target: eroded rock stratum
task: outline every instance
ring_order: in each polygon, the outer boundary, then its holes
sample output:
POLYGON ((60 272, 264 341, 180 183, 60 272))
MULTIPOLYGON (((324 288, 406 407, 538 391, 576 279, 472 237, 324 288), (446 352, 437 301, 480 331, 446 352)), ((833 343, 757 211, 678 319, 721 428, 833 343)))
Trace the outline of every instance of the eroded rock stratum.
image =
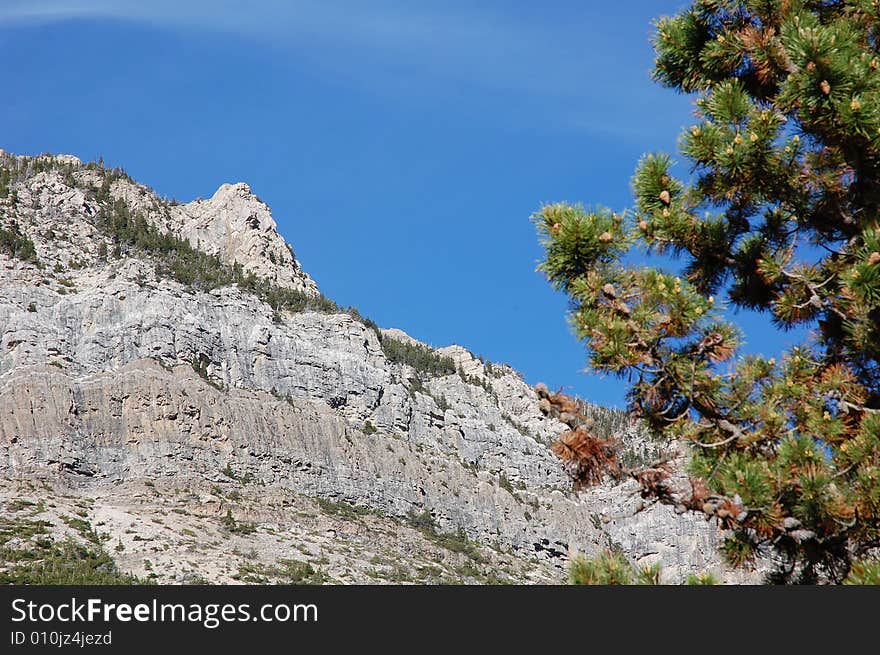
MULTIPOLYGON (((716 525, 660 505, 644 507, 634 483, 607 483, 575 495, 549 446, 564 426, 540 413, 536 393, 511 367, 481 361, 463 347, 427 348, 397 330, 385 330, 324 300, 279 232, 268 207, 244 184, 223 184, 211 199, 181 204, 167 201, 125 175, 66 156, 26 158, 0 152, 0 165, 10 174, 0 196, 0 225, 8 247, 0 249, 0 501, 6 509, 6 548, 26 548, 36 538, 88 542, 108 553, 121 571, 166 582, 561 582, 571 554, 618 547, 636 564, 662 563, 668 581, 705 571, 737 581, 718 559, 716 525), (16 537, 15 525, 40 525, 16 537)), ((631 457, 649 456, 655 449, 625 417, 597 408, 593 411, 623 436, 631 457)))

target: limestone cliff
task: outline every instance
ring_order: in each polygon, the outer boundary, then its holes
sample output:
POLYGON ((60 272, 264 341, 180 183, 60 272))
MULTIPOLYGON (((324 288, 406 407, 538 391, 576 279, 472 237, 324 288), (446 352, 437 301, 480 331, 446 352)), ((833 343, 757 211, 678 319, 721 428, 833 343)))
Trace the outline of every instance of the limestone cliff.
MULTIPOLYGON (((243 184, 223 184, 212 198, 180 205, 166 200, 122 174, 66 156, 29 158, 0 153, 0 166, 9 172, 5 190, 0 187, 0 228, 6 236, 0 260, 0 502, 26 502, 62 536, 69 511, 88 521, 124 570, 166 581, 285 580, 276 563, 296 559, 322 574, 310 581, 520 582, 563 581, 569 554, 619 547, 637 564, 661 562, 670 582, 707 569, 729 580, 739 579, 718 562, 716 526, 661 505, 643 507, 634 483, 612 482, 576 495, 548 447, 564 426, 540 413, 536 393, 511 367, 482 362, 460 345, 432 350, 397 330, 383 330, 323 299, 280 234, 268 208, 243 184)), ((631 421, 595 407, 622 435, 632 457, 647 457, 657 446, 644 441, 631 421)))

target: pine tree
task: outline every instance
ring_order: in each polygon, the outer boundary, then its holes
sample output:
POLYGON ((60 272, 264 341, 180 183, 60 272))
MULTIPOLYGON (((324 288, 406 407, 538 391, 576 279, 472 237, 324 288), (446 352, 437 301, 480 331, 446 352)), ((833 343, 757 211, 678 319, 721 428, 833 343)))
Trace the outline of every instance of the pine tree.
POLYGON ((0 199, 8 198, 9 194, 9 189, 11 180, 11 176, 9 170, 5 167, 0 167, 0 199))
POLYGON ((547 251, 540 270, 571 298, 571 319, 577 336, 585 342, 592 368, 627 379, 631 407, 655 435, 691 444, 690 483, 677 486, 664 463, 634 473, 645 495, 714 517, 729 532, 723 550, 731 564, 746 564, 763 551, 775 558, 777 582, 880 582, 880 212, 880 3, 875 0, 695 0, 686 11, 656 23, 654 76, 660 84, 696 96, 697 122, 682 133, 679 152, 693 165, 690 179, 677 179, 668 154, 649 154, 639 164, 633 180, 634 208, 621 212, 563 204, 548 204, 533 216, 547 251), (739 354, 742 334, 723 309, 745 308, 762 312, 781 330, 802 326, 812 329, 809 340, 772 358, 739 354), (678 272, 628 264, 627 254, 637 246, 674 257, 682 266, 678 272))

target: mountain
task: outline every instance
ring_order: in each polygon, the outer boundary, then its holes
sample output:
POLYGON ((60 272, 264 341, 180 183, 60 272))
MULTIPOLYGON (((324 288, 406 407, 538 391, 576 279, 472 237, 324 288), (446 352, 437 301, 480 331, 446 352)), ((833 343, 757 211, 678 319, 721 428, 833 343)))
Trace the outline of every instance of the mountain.
MULTIPOLYGON (((667 582, 707 570, 730 582, 742 578, 722 565, 717 555, 720 533, 715 525, 659 504, 644 506, 634 481, 610 481, 576 494, 549 446, 566 426, 540 412, 538 395, 512 367, 481 360, 460 345, 434 349, 395 329, 382 329, 351 308, 341 308, 321 294, 279 232, 268 207, 243 183, 222 185, 211 198, 182 204, 165 199, 119 170, 66 155, 25 157, 0 152, 0 502, 5 508, 0 529, 0 579, 16 582, 45 578, 45 561, 79 579, 73 560, 112 579, 148 578, 163 582, 487 582, 563 583, 570 555, 617 548, 637 564, 662 563, 667 582)), ((642 437, 637 424, 623 413, 587 406, 600 429, 620 437, 626 461, 648 461, 661 447, 642 437)))

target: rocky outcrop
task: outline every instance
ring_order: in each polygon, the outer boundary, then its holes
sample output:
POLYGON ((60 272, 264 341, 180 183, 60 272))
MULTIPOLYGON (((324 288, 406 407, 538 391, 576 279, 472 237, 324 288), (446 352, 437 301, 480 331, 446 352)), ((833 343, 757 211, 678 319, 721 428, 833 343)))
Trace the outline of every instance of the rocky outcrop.
MULTIPOLYGON (((257 484, 269 495, 299 494, 363 508, 400 527, 422 516, 439 534, 462 532, 471 543, 489 545, 544 572, 520 580, 562 580, 570 553, 620 547, 635 562, 662 563, 671 581, 705 569, 736 580, 717 560, 717 526, 660 506, 641 507, 635 483, 610 483, 576 495, 548 446, 564 427, 538 410, 538 396, 512 368, 481 361, 459 345, 426 352, 452 361, 454 370, 430 373, 385 354, 389 338, 419 348, 419 343, 397 330, 377 330, 351 313, 279 312, 236 284, 205 290, 169 279, 151 257, 134 252, 113 257, 117 240, 95 219, 117 202, 158 230, 183 237, 195 247, 278 287, 317 297, 318 291, 278 232, 268 209, 244 184, 223 185, 210 200, 174 205, 125 177, 57 158, 38 171, 18 158, 13 199, 0 200, 0 226, 15 223, 34 244, 38 262, 0 255, 0 471, 8 482, 42 478, 49 486, 105 498, 107 489, 149 479, 169 488, 238 483, 250 498, 252 514, 260 514, 260 495, 246 492, 257 484)), ((635 450, 645 448, 632 424, 627 438, 635 450)), ((134 495, 126 511, 139 512, 134 495)))
POLYGON ((294 289, 315 296, 319 291, 314 282, 302 269, 291 248, 277 231, 277 225, 268 207, 243 183, 221 185, 209 200, 198 199, 189 203, 170 205, 157 200, 150 190, 127 179, 115 181, 111 188, 111 197, 122 199, 135 211, 141 211, 164 230, 183 237, 195 247, 210 254, 220 256, 223 260, 240 264, 245 272, 284 288, 294 289))

